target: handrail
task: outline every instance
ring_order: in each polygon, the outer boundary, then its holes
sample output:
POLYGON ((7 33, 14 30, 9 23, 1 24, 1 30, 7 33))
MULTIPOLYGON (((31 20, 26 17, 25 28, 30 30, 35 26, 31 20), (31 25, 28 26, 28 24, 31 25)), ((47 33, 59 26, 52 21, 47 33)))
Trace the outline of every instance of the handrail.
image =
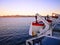
POLYGON ((54 29, 55 26, 59 23, 57 18, 55 21, 55 25, 51 28, 54 29))

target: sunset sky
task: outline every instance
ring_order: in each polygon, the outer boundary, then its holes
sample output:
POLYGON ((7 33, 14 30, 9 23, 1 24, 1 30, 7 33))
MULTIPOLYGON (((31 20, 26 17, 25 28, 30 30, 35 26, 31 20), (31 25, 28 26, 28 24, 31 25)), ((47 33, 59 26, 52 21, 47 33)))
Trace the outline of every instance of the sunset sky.
POLYGON ((42 15, 47 15, 47 14, 51 15, 52 11, 53 12, 60 14, 60 0, 0 0, 0 16, 7 15, 36 15, 34 14, 38 13, 42 15))

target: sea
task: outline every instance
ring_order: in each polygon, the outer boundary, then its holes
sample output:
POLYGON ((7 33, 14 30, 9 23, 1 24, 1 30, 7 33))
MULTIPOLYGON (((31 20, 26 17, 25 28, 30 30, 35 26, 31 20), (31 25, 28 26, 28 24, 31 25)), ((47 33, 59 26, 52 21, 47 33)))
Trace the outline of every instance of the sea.
MULTIPOLYGON (((0 45, 25 45, 25 43, 27 39, 31 38, 31 36, 29 35, 30 24, 31 24, 31 22, 35 21, 35 18, 34 17, 9 17, 9 18, 7 17, 6 18, 3 18, 4 17, 0 18, 0 45)), ((56 29, 59 29, 59 28, 57 28, 58 26, 56 26, 56 29)), ((60 26, 60 25, 59 25, 60 26)))
POLYGON ((24 45, 25 41, 31 37, 30 35, 29 37, 29 30, 31 22, 35 20, 35 18, 33 17, 18 17, 14 18, 16 17, 12 18, 14 17, 10 18, 12 17, 8 18, 9 17, 5 18, 0 18, 0 45, 24 45))

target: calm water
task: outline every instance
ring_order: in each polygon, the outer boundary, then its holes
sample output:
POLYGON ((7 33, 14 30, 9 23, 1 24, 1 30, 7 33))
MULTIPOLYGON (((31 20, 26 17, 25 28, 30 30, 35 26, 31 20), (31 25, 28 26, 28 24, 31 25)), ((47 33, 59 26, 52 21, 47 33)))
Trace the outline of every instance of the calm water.
POLYGON ((34 18, 30 17, 26 17, 26 18, 21 17, 19 18, 0 18, 0 45, 25 45, 23 43, 29 38, 31 37, 28 35, 28 33, 30 25, 31 22, 34 21, 34 18))
POLYGON ((0 45, 26 45, 24 44, 27 39, 31 37, 28 35, 28 33, 30 25, 31 22, 35 20, 33 16, 33 18, 31 17, 27 17, 25 18, 22 17, 18 18, 0 18, 0 45))

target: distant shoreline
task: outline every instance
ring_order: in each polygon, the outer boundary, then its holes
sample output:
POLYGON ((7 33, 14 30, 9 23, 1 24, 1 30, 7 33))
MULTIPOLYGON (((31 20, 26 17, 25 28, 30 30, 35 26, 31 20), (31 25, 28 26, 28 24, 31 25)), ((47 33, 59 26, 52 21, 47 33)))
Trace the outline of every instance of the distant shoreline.
POLYGON ((6 18, 11 17, 36 17, 34 16, 0 16, 0 18, 5 18, 8 17, 6 18))

